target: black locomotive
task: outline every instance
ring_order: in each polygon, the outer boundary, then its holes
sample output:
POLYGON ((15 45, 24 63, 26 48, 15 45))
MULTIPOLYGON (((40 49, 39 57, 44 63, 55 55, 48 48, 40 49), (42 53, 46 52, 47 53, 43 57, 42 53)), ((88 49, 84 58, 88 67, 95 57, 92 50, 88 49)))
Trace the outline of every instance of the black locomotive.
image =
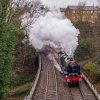
POLYGON ((60 63, 59 63, 64 76, 64 80, 66 84, 67 82, 68 86, 74 86, 72 85, 77 86, 79 86, 79 84, 82 80, 83 79, 82 75, 80 71, 80 67, 76 61, 72 58, 69 57, 66 53, 61 51, 61 52, 58 53, 59 57, 60 62, 59 60, 60 63))

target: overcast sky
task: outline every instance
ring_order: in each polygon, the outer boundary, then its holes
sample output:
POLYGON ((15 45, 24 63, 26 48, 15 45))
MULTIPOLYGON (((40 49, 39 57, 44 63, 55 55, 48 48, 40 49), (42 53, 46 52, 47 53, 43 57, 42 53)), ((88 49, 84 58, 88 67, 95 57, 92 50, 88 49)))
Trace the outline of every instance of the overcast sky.
POLYGON ((78 4, 80 1, 83 2, 85 1, 86 3, 86 5, 91 6, 95 5, 94 6, 98 5, 98 4, 97 0, 41 0, 43 3, 49 6, 53 6, 65 8, 69 5, 78 5, 78 4))

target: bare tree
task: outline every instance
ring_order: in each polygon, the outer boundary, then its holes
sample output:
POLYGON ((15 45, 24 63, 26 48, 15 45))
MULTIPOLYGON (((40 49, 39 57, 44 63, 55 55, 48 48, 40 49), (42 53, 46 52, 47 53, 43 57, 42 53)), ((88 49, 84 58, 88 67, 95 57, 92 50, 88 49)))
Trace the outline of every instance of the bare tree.
MULTIPOLYGON (((24 31, 24 27, 21 27, 21 23, 20 16, 24 14, 25 13, 29 13, 29 16, 33 18, 33 22, 38 16, 36 15, 41 15, 43 11, 45 11, 41 4, 42 3, 36 2, 35 1, 31 3, 26 2, 25 4, 25 1, 27 0, 19 0, 16 2, 11 1, 13 0, 0 0, 0 100, 6 100, 7 95, 8 91, 8 88, 10 80, 10 75, 11 69, 10 71, 11 67, 13 58, 11 57, 13 57, 12 53, 16 43, 16 41, 18 37, 22 32, 22 28, 24 31), (12 7, 12 4, 16 6, 12 7)), ((27 22, 26 27, 28 24, 27 22)), ((29 23, 31 23, 30 20, 29 23)), ((26 54, 26 51, 25 52, 26 54)))

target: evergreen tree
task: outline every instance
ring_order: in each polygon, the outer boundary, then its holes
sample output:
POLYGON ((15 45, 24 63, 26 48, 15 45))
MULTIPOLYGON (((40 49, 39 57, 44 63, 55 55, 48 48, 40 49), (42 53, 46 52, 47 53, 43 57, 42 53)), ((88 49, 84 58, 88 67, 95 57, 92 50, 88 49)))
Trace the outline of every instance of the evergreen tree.
POLYGON ((10 77, 10 73, 12 61, 12 52, 15 45, 16 40, 18 35, 19 32, 20 34, 20 29, 19 27, 15 27, 15 25, 11 24, 8 23, 9 16, 7 15, 9 15, 8 8, 9 10, 10 0, 0 0, 0 100, 6 100, 7 95, 8 93, 9 87, 10 77))

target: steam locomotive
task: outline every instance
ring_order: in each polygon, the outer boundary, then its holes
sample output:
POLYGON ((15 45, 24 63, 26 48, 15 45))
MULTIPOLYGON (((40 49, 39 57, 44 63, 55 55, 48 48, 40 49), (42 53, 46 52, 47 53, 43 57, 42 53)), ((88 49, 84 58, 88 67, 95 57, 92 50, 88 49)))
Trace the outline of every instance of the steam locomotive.
POLYGON ((83 77, 81 72, 80 71, 80 67, 74 59, 69 57, 66 53, 61 51, 61 52, 58 53, 59 57, 59 63, 64 76, 65 85, 67 83, 68 86, 79 86, 79 83, 82 81, 83 77))

